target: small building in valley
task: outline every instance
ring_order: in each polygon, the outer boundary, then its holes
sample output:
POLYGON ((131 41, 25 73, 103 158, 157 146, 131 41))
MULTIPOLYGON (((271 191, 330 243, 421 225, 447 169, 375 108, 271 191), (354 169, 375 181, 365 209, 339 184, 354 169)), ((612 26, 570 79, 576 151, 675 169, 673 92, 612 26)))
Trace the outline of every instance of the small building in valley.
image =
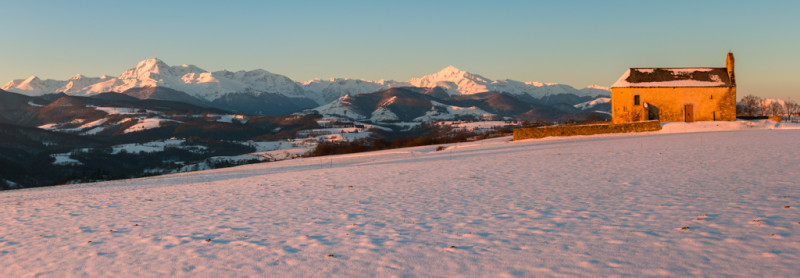
POLYGON ((611 87, 612 103, 612 119, 614 123, 624 123, 651 120, 658 120, 662 122, 689 121, 733 121, 736 117, 736 86, 734 74, 734 58, 732 53, 727 53, 726 68, 716 68, 709 67, 699 68, 631 68, 611 87))

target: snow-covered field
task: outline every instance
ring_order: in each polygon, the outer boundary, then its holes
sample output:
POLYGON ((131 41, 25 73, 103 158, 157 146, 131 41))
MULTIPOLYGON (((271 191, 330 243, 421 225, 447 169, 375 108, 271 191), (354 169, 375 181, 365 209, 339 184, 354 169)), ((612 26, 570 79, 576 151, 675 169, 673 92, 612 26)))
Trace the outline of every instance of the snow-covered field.
POLYGON ((723 128, 709 123, 687 124, 667 124, 662 132, 552 138, 511 142, 506 138, 449 145, 441 152, 431 146, 327 157, 298 159, 150 178, 0 192, 0 277, 126 276, 131 277, 175 276, 194 277, 242 276, 490 276, 709 276, 796 277, 800 258, 800 159, 798 155, 800 130, 778 129, 768 123, 741 129, 742 123, 723 128))

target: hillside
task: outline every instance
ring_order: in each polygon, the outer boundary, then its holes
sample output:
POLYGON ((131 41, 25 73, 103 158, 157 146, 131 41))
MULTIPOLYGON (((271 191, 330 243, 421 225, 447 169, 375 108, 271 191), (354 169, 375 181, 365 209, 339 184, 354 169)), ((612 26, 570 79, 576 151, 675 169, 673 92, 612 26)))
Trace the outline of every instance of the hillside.
POLYGON ((796 262, 800 260, 800 172, 796 171, 800 160, 792 150, 800 130, 780 130, 773 123, 668 123, 662 132, 533 140, 510 142, 505 138, 446 146, 442 152, 432 146, 317 158, 300 159, 149 178, 0 192, 0 265, 0 276, 266 276, 526 276, 706 276, 787 277, 796 275, 796 262))

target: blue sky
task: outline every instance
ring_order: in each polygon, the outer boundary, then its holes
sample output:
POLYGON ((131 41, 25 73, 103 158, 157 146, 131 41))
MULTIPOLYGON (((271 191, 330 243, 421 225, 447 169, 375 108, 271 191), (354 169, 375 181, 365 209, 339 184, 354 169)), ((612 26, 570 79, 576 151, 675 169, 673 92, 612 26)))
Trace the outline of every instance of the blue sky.
POLYGON ((199 1, 141 1, 1 1, 5 16, 0 28, 3 39, 0 45, 0 83, 33 75, 43 78, 66 79, 78 73, 94 76, 105 74, 116 76, 145 58, 157 57, 172 65, 193 64, 208 70, 247 70, 260 68, 301 81, 316 78, 342 77, 403 80, 436 72, 449 65, 493 79, 506 78, 523 81, 555 82, 581 87, 593 84, 609 86, 629 67, 659 67, 724 66, 725 53, 732 49, 737 59, 738 96, 753 94, 764 97, 800 99, 800 86, 796 86, 800 60, 800 5, 797 1, 199 1))

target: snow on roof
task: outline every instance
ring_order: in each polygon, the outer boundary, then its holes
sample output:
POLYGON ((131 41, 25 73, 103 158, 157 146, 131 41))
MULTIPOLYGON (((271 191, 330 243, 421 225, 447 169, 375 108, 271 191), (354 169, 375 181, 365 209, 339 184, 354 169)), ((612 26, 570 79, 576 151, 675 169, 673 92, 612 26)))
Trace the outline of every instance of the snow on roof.
POLYGON ((631 68, 622 75, 622 76, 611 88, 620 87, 727 87, 732 86, 726 68, 631 68))

